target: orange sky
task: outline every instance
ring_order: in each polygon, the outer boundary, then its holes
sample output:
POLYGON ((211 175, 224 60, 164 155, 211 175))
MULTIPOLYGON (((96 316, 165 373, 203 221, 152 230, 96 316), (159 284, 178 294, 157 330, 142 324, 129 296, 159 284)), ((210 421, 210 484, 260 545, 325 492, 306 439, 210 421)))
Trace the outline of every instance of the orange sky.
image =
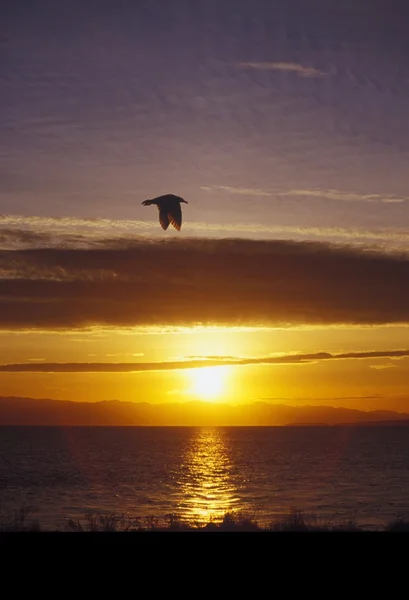
POLYGON ((263 399, 273 403, 324 404, 368 410, 382 408, 409 412, 409 168, 407 22, 400 10, 375 11, 369 2, 232 0, 195 2, 155 0, 92 5, 74 0, 69 3, 26 3, 23 19, 19 3, 11 3, 1 21, 2 69, 0 107, 0 396, 28 396, 93 402, 112 399, 158 403, 202 399, 212 402, 246 403, 263 399), (143 206, 144 200, 171 192, 184 198, 182 231, 160 229, 156 206, 143 206))
POLYGON ((156 403, 175 402, 197 399, 211 402, 246 403, 258 400, 295 405, 320 404, 368 410, 383 409, 409 412, 409 403, 406 392, 409 372, 409 351, 404 349, 408 332, 406 327, 338 327, 236 329, 198 327, 167 331, 159 329, 94 329, 72 332, 9 332, 1 334, 0 371, 1 395, 11 395, 93 402, 114 399, 136 402, 145 401, 156 403), (196 367, 207 364, 221 365, 204 368, 196 367), (190 361, 194 361, 195 368, 189 368, 190 361))

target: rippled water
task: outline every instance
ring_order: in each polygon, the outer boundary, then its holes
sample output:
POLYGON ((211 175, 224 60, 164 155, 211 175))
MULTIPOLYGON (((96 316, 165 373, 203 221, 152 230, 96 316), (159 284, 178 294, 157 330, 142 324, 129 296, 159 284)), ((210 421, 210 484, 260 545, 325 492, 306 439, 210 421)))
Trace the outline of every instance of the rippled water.
POLYGON ((124 514, 131 516, 161 518, 171 513, 178 514, 194 524, 220 520, 227 511, 243 511, 267 526, 295 509, 334 521, 350 519, 367 528, 381 527, 398 517, 409 518, 409 429, 402 427, 252 427, 247 428, 99 427, 0 427, 0 501, 2 510, 28 505, 35 508, 35 515, 43 529, 64 529, 69 518, 83 520, 86 513, 93 512, 124 514))

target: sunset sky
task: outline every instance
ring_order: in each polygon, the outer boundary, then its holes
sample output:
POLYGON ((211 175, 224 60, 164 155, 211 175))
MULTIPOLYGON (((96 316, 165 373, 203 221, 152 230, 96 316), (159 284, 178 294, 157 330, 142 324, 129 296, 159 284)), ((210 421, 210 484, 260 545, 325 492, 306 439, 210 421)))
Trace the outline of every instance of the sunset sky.
POLYGON ((261 400, 294 405, 321 404, 366 410, 387 409, 409 412, 409 60, 408 7, 398 0, 72 0, 68 1, 16 0, 6 3, 0 26, 0 396, 23 396, 93 402, 114 399, 157 403, 202 400, 240 404, 261 400), (156 206, 142 206, 142 200, 171 192, 184 198, 182 230, 161 230, 156 206))

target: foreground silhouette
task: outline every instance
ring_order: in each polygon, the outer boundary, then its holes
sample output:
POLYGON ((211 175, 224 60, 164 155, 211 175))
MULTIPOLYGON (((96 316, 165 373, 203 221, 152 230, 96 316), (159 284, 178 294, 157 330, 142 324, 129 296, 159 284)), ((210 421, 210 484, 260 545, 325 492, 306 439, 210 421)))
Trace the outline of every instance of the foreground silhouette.
POLYGON ((149 205, 156 204, 159 211, 159 220, 160 224, 165 231, 171 223, 176 230, 180 231, 182 223, 182 215, 180 203, 188 203, 182 198, 172 194, 167 194, 151 199, 146 200, 141 203, 144 205, 149 205))
POLYGON ((392 532, 409 532, 409 522, 401 517, 392 520, 383 525, 373 526, 359 526, 355 520, 345 519, 334 520, 314 513, 307 513, 294 509, 274 522, 262 525, 252 516, 240 511, 227 512, 216 521, 211 520, 204 524, 192 524, 185 520, 179 515, 170 513, 164 517, 138 517, 125 514, 91 512, 84 515, 82 519, 77 520, 70 518, 66 519, 65 527, 53 529, 43 529, 39 521, 32 518, 31 509, 25 505, 9 514, 0 511, 0 533, 7 532, 38 532, 42 531, 93 532, 193 532, 340 532, 363 532, 367 531, 392 532))

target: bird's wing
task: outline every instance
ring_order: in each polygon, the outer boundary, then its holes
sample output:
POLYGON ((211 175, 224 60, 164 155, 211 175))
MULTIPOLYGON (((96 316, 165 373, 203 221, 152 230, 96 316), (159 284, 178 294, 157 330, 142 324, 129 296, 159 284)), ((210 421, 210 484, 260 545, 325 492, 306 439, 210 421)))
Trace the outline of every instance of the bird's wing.
POLYGON ((176 230, 180 231, 182 223, 182 214, 180 206, 180 204, 178 203, 170 209, 167 214, 169 221, 173 226, 176 230))
POLYGON ((165 230, 168 228, 169 224, 169 216, 166 210, 160 209, 159 210, 159 220, 161 227, 165 230))

